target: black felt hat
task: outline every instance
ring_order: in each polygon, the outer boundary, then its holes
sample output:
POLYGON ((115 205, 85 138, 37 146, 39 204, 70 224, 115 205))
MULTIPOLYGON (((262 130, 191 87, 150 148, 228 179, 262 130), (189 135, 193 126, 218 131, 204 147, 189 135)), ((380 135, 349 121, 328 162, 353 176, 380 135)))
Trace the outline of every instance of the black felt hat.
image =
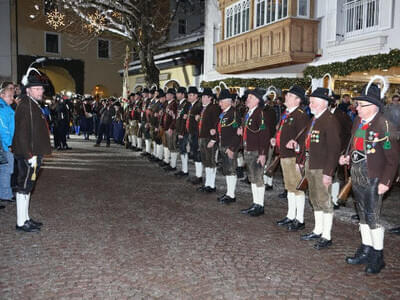
POLYGON ((166 93, 167 95, 169 93, 175 95, 176 94, 176 90, 173 88, 169 88, 166 93))
POLYGON ((256 97, 259 101, 258 105, 259 107, 263 107, 264 105, 263 96, 264 92, 260 89, 258 88, 254 88, 256 89, 250 90, 248 91, 248 95, 252 95, 256 97))
POLYGON ((149 93, 149 89, 148 88, 144 88, 142 92, 143 93, 149 93))
POLYGON ((295 85, 294 85, 289 89, 288 93, 291 93, 297 96, 303 101, 305 100, 305 89, 299 86, 295 85))
POLYGON ((352 99, 356 100, 365 101, 366 101, 378 106, 381 110, 384 106, 384 101, 382 93, 381 95, 381 90, 376 84, 372 83, 364 86, 361 92, 361 95, 352 99))
POLYGON ((158 98, 166 97, 165 96, 165 92, 161 89, 159 89, 158 92, 158 98))
POLYGON ((192 86, 191 85, 188 89, 188 94, 192 93, 193 94, 199 94, 199 92, 197 88, 198 87, 192 86))
POLYGON ((35 70, 33 70, 27 75, 25 75, 22 81, 23 84, 25 88, 33 87, 38 86, 47 87, 48 85, 47 79, 39 72, 35 70))
POLYGON ((329 102, 333 101, 333 97, 331 91, 327 88, 325 88, 319 87, 312 92, 310 96, 311 97, 319 98, 325 100, 329 102))
POLYGON ((224 89, 223 88, 220 92, 218 99, 220 101, 226 99, 232 99, 232 94, 228 91, 230 90, 224 89))
POLYGON ((214 97, 214 95, 211 88, 204 88, 202 94, 203 95, 209 96, 210 97, 214 97))
POLYGON ((177 93, 181 93, 186 94, 187 92, 187 91, 186 87, 180 86, 179 88, 178 86, 177 93))

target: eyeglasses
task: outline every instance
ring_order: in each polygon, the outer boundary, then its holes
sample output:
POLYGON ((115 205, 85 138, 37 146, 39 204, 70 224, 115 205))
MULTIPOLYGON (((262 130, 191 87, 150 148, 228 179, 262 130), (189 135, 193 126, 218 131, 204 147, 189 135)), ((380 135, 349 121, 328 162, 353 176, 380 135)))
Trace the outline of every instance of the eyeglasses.
POLYGON ((362 105, 357 102, 355 102, 354 105, 355 108, 360 107, 362 107, 360 108, 371 106, 375 104, 366 104, 362 105))

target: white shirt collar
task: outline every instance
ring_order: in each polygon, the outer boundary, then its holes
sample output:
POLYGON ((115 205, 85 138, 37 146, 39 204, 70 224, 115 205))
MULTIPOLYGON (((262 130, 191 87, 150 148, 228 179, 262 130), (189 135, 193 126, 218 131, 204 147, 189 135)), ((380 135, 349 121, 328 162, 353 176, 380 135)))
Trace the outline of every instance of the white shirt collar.
POLYGON ((374 119, 377 114, 376 112, 375 114, 366 120, 365 120, 362 119, 363 122, 364 120, 365 124, 369 123, 374 119))
POLYGON ((226 113, 232 106, 231 105, 222 112, 226 113))
POLYGON ((296 107, 289 109, 287 107, 287 111, 289 112, 289 114, 295 111, 298 107, 297 105, 296 107))
POLYGON ((248 111, 249 117, 250 117, 257 108, 259 106, 255 106, 255 107, 248 111))
POLYGON ((323 111, 316 115, 314 115, 315 119, 318 119, 327 109, 328 108, 324 109, 323 111))

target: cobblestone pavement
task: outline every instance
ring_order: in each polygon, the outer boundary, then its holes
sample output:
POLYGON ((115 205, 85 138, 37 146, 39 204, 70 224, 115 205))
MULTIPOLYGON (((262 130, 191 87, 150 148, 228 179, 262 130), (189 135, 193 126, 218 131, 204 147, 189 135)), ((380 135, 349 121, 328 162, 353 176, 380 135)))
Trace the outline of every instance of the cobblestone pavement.
MULTIPOLYGON (((299 233, 289 233, 275 225, 275 221, 286 214, 286 203, 276 197, 282 188, 281 179, 277 179, 272 192, 266 193, 266 214, 255 219, 238 213, 251 203, 250 186, 239 183, 237 202, 228 206, 217 204, 216 195, 197 194, 192 185, 169 174, 138 155, 119 146, 93 148, 91 143, 76 138, 69 141, 74 150, 66 152, 54 152, 52 157, 47 158, 31 202, 30 216, 45 223, 40 233, 22 233, 15 230, 15 204, 9 204, 0 213, 1 226, 0 235, 0 299, 297 299, 346 299, 400 299, 400 237, 387 234, 385 242, 385 254, 386 268, 377 276, 364 275, 364 266, 348 266, 344 260, 346 255, 353 254, 360 241, 357 226, 348 221, 353 211, 350 206, 337 211, 332 234, 334 244, 330 249, 318 251, 312 248, 312 243, 299 241, 299 233)), ((399 211, 393 200, 398 190, 386 200, 390 209, 384 212, 384 222, 392 226, 399 211)), ((312 230, 313 222, 311 207, 306 206, 306 231, 312 230)), ((224 179, 220 174, 217 179, 218 194, 223 193, 224 179)))

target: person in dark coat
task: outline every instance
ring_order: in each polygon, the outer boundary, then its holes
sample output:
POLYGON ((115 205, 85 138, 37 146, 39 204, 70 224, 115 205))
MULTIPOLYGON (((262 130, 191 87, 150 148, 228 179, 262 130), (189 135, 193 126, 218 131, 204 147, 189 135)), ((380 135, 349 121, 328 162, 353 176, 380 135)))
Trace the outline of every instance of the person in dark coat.
POLYGON ((43 157, 51 153, 50 140, 48 126, 40 106, 43 99, 44 87, 48 85, 42 81, 40 77, 36 76, 40 73, 35 70, 36 74, 26 74, 23 79, 23 83, 26 89, 26 95, 23 95, 15 113, 15 132, 12 147, 16 160, 18 168, 18 174, 16 194, 17 214, 17 223, 16 228, 18 231, 29 232, 39 231, 43 222, 35 221, 29 216, 29 205, 32 191, 36 183, 43 157))
POLYGON ((115 113, 115 111, 112 105, 111 100, 107 100, 103 101, 103 107, 100 111, 100 117, 98 133, 96 144, 93 146, 98 147, 99 147, 103 138, 103 134, 105 136, 106 142, 106 147, 110 147, 110 135, 113 117, 115 113))

